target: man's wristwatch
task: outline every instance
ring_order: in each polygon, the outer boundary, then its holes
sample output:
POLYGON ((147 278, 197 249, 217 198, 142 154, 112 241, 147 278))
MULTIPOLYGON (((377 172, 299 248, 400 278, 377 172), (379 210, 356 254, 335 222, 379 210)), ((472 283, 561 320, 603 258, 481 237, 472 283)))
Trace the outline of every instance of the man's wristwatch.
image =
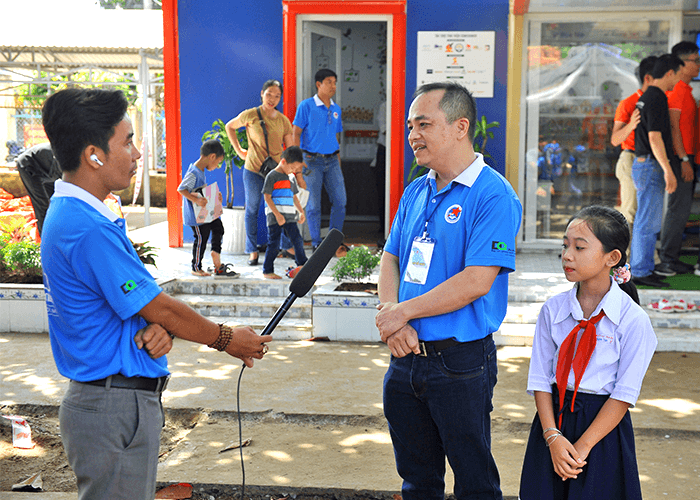
POLYGON ((681 159, 682 162, 689 162, 689 157, 686 155, 685 157, 684 155, 681 159))

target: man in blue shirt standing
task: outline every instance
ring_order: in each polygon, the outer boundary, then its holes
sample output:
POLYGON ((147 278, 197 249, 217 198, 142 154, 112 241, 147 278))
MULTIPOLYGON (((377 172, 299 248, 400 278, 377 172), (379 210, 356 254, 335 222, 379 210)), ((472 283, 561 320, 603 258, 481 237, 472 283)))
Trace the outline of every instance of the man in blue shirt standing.
POLYGON ((301 102, 297 110, 293 124, 294 144, 300 146, 304 153, 304 161, 307 167, 305 172, 309 198, 305 209, 314 251, 321 241, 321 201, 322 187, 326 188, 331 204, 330 227, 342 231, 345 217, 346 205, 346 191, 340 163, 339 141, 342 130, 341 109, 332 99, 336 92, 337 76, 331 69, 321 69, 315 74, 316 95, 301 102))
POLYGON ((403 479, 402 496, 404 500, 444 499, 445 456, 454 472, 456 498, 502 499, 498 472, 491 452, 490 415, 497 370, 496 349, 492 336, 504 318, 507 305, 508 273, 515 269, 515 240, 522 218, 522 206, 508 181, 484 163, 483 156, 473 151, 476 103, 467 89, 455 83, 433 83, 418 88, 408 116, 409 141, 419 165, 429 167, 429 173, 410 184, 404 192, 384 250, 380 268, 377 325, 393 356, 384 381, 384 408, 394 448, 397 470, 403 479))
POLYGON ((253 365, 253 358, 261 360, 271 336, 260 337, 249 327, 233 328, 211 322, 183 303, 166 295, 144 267, 126 234, 125 222, 106 207, 103 201, 110 192, 128 187, 136 169, 136 162, 141 155, 133 142, 133 128, 126 114, 128 103, 122 91, 72 88, 58 92, 47 99, 43 108, 43 124, 54 153, 63 171, 63 179, 57 181, 43 227, 41 254, 52 352, 59 372, 71 380, 59 410, 61 434, 68 461, 77 477, 79 500, 125 500, 154 498, 160 434, 164 416, 160 399, 169 375, 165 354, 172 348, 172 335, 203 344, 242 359, 248 367, 253 365))

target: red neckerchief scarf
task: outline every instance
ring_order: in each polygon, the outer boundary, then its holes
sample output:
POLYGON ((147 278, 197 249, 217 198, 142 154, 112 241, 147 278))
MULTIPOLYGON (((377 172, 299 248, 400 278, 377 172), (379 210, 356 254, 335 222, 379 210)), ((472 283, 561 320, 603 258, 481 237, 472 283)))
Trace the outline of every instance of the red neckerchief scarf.
POLYGON ((559 395, 559 413, 558 426, 561 430, 565 394, 567 387, 569 374, 573 366, 575 378, 575 383, 571 405, 571 411, 573 412, 575 399, 582 377, 589 362, 596 345, 596 323, 602 319, 605 314, 602 310, 599 314, 588 320, 581 320, 573 329, 562 343, 560 349, 556 372, 556 378, 559 395), (576 341, 579 328, 584 330, 576 349, 576 341))

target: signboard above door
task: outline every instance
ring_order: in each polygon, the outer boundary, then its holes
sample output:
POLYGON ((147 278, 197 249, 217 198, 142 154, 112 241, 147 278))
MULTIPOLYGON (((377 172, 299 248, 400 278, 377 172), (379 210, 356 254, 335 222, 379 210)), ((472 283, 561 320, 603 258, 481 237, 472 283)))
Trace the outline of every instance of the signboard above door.
POLYGON ((418 85, 437 82, 454 81, 463 85, 471 91, 474 97, 490 98, 494 97, 495 37, 495 31, 460 32, 446 31, 418 31, 417 78, 418 85))

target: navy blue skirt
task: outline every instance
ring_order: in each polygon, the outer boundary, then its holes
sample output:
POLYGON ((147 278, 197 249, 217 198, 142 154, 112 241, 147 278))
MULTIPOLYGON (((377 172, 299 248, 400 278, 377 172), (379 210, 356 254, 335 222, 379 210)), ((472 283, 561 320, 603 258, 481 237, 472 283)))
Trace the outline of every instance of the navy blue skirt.
MULTIPOLYGON (((520 484, 520 500, 641 500, 642 496, 636 458, 633 428, 629 411, 627 411, 621 422, 608 435, 595 445, 586 459, 587 463, 577 478, 563 481, 554 471, 550 453, 542 434, 543 430, 539 417, 535 415, 526 450, 520 484)), ((587 394, 579 392, 576 397, 574 411, 571 411, 572 391, 566 391, 561 431, 572 444, 580 438, 593 421, 609 396, 587 394)), ((552 391, 554 408, 558 410, 558 393, 554 385, 552 391)))

